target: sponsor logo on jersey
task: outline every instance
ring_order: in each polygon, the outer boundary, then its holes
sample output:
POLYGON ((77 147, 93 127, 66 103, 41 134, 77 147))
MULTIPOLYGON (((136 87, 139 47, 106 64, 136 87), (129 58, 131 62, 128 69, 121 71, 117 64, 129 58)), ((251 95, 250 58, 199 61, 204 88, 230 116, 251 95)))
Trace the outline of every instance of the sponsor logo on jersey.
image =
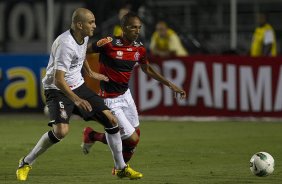
POLYGON ((132 51, 132 48, 127 48, 127 51, 132 51))
POLYGON ((136 61, 138 61, 140 56, 140 53, 138 52, 137 51, 134 55, 135 62, 136 61))
POLYGON ((123 51, 117 51, 116 55, 117 53, 116 58, 118 59, 122 59, 123 53, 123 51))
POLYGON ((101 47, 106 44, 112 42, 113 39, 110 37, 106 37, 108 38, 104 38, 98 41, 97 44, 98 47, 101 47))

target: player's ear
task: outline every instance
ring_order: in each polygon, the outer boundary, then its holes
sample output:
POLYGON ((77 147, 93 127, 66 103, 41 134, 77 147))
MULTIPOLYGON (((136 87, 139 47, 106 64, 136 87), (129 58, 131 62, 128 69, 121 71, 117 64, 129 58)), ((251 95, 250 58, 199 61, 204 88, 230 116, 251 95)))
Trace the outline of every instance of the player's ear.
POLYGON ((81 30, 83 26, 82 23, 83 22, 77 22, 76 24, 77 28, 81 30))

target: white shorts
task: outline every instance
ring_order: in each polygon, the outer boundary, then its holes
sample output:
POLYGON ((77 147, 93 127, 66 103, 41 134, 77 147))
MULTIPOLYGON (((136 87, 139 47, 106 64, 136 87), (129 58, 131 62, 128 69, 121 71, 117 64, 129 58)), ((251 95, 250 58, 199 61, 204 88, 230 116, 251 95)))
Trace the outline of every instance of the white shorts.
POLYGON ((120 129, 121 138, 122 140, 126 139, 131 136, 134 132, 135 128, 139 126, 139 121, 137 109, 134 101, 131 94, 130 90, 128 89, 124 94, 119 96, 115 98, 108 98, 104 99, 105 104, 109 107, 111 111, 115 116, 118 120, 119 125, 120 129))

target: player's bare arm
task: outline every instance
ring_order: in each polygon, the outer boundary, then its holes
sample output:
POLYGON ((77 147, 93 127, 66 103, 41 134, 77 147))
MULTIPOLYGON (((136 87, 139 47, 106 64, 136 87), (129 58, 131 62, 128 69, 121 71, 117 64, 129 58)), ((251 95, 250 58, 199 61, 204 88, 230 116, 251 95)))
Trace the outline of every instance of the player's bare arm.
POLYGON ((56 70, 55 75, 55 85, 70 99, 75 103, 75 105, 84 110, 87 111, 91 112, 92 110, 92 108, 88 101, 82 99, 77 96, 70 88, 67 84, 64 77, 65 76, 65 72, 60 70, 56 70))
POLYGON ((110 79, 106 76, 102 74, 94 72, 95 71, 92 71, 87 60, 86 59, 83 65, 83 68, 87 75, 92 78, 98 80, 102 81, 101 80, 108 82, 109 80, 110 79))
POLYGON ((182 99, 186 98, 186 92, 182 89, 177 86, 173 83, 169 81, 163 76, 159 73, 153 69, 153 67, 149 64, 142 64, 141 67, 143 72, 147 74, 149 76, 153 78, 158 81, 167 86, 175 92, 175 97, 177 96, 176 94, 180 94, 180 98, 182 99))

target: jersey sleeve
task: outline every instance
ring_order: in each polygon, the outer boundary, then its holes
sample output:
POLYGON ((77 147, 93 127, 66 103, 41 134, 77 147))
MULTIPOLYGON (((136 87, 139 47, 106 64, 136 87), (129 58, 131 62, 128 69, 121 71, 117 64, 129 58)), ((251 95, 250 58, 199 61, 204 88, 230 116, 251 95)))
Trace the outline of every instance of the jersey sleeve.
POLYGON ((92 50, 97 53, 101 52, 101 51, 109 46, 109 43, 111 43, 113 39, 111 37, 108 37, 101 39, 96 42, 95 41, 92 45, 92 50))
POLYGON ((139 50, 140 54, 140 57, 138 61, 139 64, 149 64, 149 62, 147 56, 147 55, 145 47, 141 47, 140 52, 139 50))
POLYGON ((69 70, 73 56, 73 51, 70 46, 66 43, 62 42, 64 43, 59 44, 57 48, 55 53, 54 54, 55 68, 56 70, 60 70, 66 72, 69 70))

